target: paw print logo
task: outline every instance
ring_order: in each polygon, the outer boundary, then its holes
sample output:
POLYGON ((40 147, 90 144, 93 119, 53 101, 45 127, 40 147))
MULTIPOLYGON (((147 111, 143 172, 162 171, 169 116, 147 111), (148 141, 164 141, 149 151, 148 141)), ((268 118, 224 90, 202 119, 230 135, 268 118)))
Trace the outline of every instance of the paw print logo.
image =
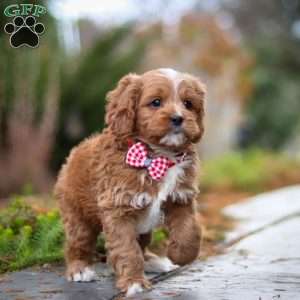
POLYGON ((12 47, 17 48, 23 46, 27 46, 33 48, 38 47, 39 43, 39 36, 44 32, 45 28, 42 23, 37 23, 35 17, 31 16, 27 16, 25 19, 21 16, 16 16, 11 23, 7 23, 4 28, 4 31, 8 34, 10 34, 10 43, 12 47))

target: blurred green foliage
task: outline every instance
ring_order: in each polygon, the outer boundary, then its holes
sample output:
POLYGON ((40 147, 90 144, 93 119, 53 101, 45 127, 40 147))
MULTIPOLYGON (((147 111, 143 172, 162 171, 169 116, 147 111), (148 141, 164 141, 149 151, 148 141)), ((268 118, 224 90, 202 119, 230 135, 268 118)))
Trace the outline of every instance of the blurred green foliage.
POLYGON ((160 246, 162 242, 164 242, 168 237, 168 232, 163 228, 159 228, 155 230, 152 235, 151 247, 154 248, 156 248, 160 246))
MULTIPOLYGON (((81 50, 77 52, 63 47, 62 42, 64 36, 63 31, 59 34, 59 24, 48 9, 47 13, 37 20, 45 25, 45 33, 41 36, 39 47, 33 49, 26 47, 12 48, 9 43, 9 35, 0 29, 0 160, 5 161, 5 168, 0 169, 0 176, 4 172, 9 174, 5 180, 0 181, 0 197, 7 196, 11 193, 21 193, 23 186, 27 184, 31 185, 36 192, 43 192, 49 189, 52 171, 57 171, 60 167, 71 148, 84 138, 103 128, 104 124, 105 94, 110 90, 114 88, 118 80, 124 75, 135 70, 143 55, 147 40, 134 35, 131 24, 118 27, 113 27, 106 31, 94 30, 94 41, 89 45, 81 44, 81 50), (35 157, 33 161, 28 156, 35 157)), ((1 14, 0 19, 1 28, 13 19, 1 14)), ((15 2, 11 0, 5 0, 0 2, 0 10, 3 11, 6 6, 15 2)), ((47 7, 49 1, 45 0, 38 3, 47 7)), ((83 34, 90 35, 89 26, 83 34)), ((80 20, 77 26, 80 30, 80 20)), ((22 0, 19 4, 27 2, 22 0)))
POLYGON ((299 53, 300 45, 296 46, 282 40, 260 40, 255 43, 253 49, 256 59, 256 63, 253 69, 252 76, 254 92, 250 99, 247 114, 248 112, 250 134, 246 146, 261 146, 265 148, 276 149, 280 149, 291 137, 300 121, 300 60, 299 53))
MULTIPOLYGON (((2 146, 7 142, 7 129, 10 116, 16 101, 19 101, 21 97, 20 92, 25 92, 30 95, 30 99, 31 103, 26 104, 34 109, 35 121, 37 126, 43 112, 44 108, 45 99, 51 74, 55 71, 55 67, 59 64, 60 57, 62 52, 59 48, 58 37, 57 33, 56 22, 49 12, 41 16, 38 20, 45 25, 46 30, 46 34, 43 34, 40 40, 40 44, 38 48, 34 49, 23 47, 15 49, 10 46, 9 41, 9 35, 5 33, 3 29, 5 24, 12 21, 12 18, 8 18, 2 13, 0 17, 0 90, 1 104, 0 111, 0 139, 2 146)), ((15 4, 15 1, 9 0, 0 1, 0 11, 3 12, 6 7, 11 4, 15 4)), ((46 6, 47 1, 40 1, 38 4, 46 6)), ((28 3, 28 1, 22 0, 17 4, 28 3)))
POLYGON ((129 40, 132 35, 130 24, 103 34, 95 43, 92 48, 86 50, 76 62, 74 58, 68 63, 76 66, 67 66, 62 73, 61 94, 56 148, 54 155, 54 165, 58 168, 68 154, 69 150, 80 141, 94 132, 102 129, 104 125, 105 96, 108 91, 114 88, 117 82, 122 76, 135 69, 143 55, 147 40, 139 39, 129 40))
POLYGON ((234 152, 223 155, 219 158, 210 160, 203 163, 202 170, 201 186, 205 190, 210 190, 214 191, 223 189, 227 189, 235 191, 258 192, 263 191, 272 179, 283 174, 298 165, 300 168, 300 163, 290 159, 282 155, 257 149, 252 149, 242 152, 234 152))
MULTIPOLYGON (((51 178, 49 163, 54 141, 53 136, 56 126, 56 115, 58 99, 59 70, 63 61, 63 50, 59 44, 56 20, 49 12, 37 19, 45 25, 45 32, 40 39, 39 47, 35 48, 24 47, 12 48, 9 42, 10 36, 4 32, 3 28, 5 23, 12 22, 13 18, 6 17, 2 12, 0 16, 0 142, 0 188, 0 197, 5 197, 12 193, 20 193, 24 185, 29 184, 37 191, 46 190, 51 178)), ((6 6, 16 2, 11 0, 0 1, 0 11, 3 12, 6 6)), ((44 0, 38 3, 46 6, 48 1, 44 0)), ((29 3, 23 0, 17 3, 29 3)))

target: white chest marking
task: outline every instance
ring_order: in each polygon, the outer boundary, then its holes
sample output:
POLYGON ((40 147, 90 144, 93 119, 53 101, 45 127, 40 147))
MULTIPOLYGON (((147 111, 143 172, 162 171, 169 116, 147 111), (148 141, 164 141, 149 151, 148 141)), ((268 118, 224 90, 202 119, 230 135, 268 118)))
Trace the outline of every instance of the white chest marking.
POLYGON ((184 175, 184 168, 187 162, 185 161, 175 165, 171 168, 168 171, 162 182, 156 199, 153 199, 151 206, 149 207, 145 218, 140 220, 139 224, 137 229, 139 233, 144 234, 142 233, 147 233, 159 224, 161 217, 161 206, 163 202, 167 200, 167 197, 173 193, 175 189, 177 183, 184 175))

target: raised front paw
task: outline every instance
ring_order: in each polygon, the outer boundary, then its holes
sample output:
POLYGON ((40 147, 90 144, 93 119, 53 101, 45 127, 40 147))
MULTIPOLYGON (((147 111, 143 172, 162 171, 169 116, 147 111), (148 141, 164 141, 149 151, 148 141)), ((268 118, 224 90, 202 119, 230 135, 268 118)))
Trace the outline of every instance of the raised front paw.
POLYGON ((89 282, 95 280, 96 280, 97 276, 96 272, 89 266, 87 266, 84 262, 78 261, 74 261, 76 262, 72 262, 68 267, 67 272, 67 279, 68 281, 81 282, 89 282))
POLYGON ((168 248, 167 255, 171 260, 174 263, 181 266, 184 265, 188 264, 195 260, 199 256, 200 246, 200 234, 196 234, 193 236, 190 235, 188 239, 184 241, 185 243, 180 242, 180 243, 175 242, 177 241, 170 241, 168 248))

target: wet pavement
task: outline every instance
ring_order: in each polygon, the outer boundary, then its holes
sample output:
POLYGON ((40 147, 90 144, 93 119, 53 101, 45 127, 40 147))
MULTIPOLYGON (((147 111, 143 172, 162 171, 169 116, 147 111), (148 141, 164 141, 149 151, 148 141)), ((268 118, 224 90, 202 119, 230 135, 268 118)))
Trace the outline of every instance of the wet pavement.
MULTIPOLYGON (((229 234, 225 244, 227 248, 226 253, 175 271, 168 274, 162 274, 152 279, 155 283, 152 290, 135 297, 133 299, 181 299, 210 300, 300 300, 300 186, 294 186, 254 197, 244 202, 226 208, 225 213, 239 220, 237 228, 229 234)), ((96 299, 117 299, 121 297, 113 286, 113 278, 104 265, 97 265, 97 271, 100 280, 92 283, 68 283, 63 277, 63 269, 58 267, 51 271, 35 269, 31 269, 13 273, 0 277, 0 300, 59 299, 85 300, 96 299)))

